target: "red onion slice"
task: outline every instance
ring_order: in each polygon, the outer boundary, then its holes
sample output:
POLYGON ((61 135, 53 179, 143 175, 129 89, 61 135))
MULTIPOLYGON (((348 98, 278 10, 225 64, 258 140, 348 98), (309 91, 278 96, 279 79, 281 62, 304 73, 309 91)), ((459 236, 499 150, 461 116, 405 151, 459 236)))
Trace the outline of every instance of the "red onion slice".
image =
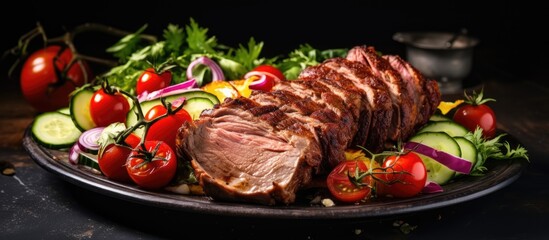
POLYGON ((91 153, 96 155, 99 149, 98 139, 99 139, 104 128, 105 127, 98 127, 87 130, 81 134, 77 142, 81 151, 91 153))
POLYGON ((443 188, 438 184, 434 182, 428 181, 422 190, 422 193, 434 193, 443 192, 443 188))
POLYGON ((75 143, 70 149, 68 157, 71 164, 76 165, 78 164, 79 157, 81 150, 78 143, 75 143))
POLYGON ((260 78, 258 79, 257 79, 251 82, 249 86, 250 89, 254 89, 256 90, 263 89, 267 83, 267 74, 263 72, 251 71, 253 72, 249 72, 243 77, 246 79, 250 79, 248 78, 255 76, 260 78))
POLYGON ((422 154, 431 158, 442 164, 452 170, 465 174, 469 174, 472 167, 472 163, 464 159, 447 153, 416 142, 408 142, 404 144, 404 148, 413 150, 415 152, 422 154))
POLYGON ((221 81, 225 80, 225 78, 222 70, 219 65, 209 58, 204 56, 201 56, 190 63, 186 71, 187 79, 192 79, 196 78, 193 75, 192 70, 193 70, 195 66, 200 64, 209 67, 212 72, 212 81, 221 81))
POLYGON ((146 92, 146 91, 139 95, 138 97, 138 101, 141 102, 147 101, 155 99, 162 97, 178 94, 190 89, 197 88, 197 84, 195 79, 193 78, 185 82, 173 85, 167 87, 150 93, 146 92))

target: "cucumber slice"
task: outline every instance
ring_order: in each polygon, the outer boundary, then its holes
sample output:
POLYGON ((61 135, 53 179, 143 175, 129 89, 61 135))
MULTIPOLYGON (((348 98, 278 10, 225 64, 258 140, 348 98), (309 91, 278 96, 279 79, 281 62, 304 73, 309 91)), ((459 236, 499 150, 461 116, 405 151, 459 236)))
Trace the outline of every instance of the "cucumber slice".
POLYGON ((69 107, 65 107, 65 108, 58 109, 57 112, 67 115, 70 115, 70 111, 69 107))
MULTIPOLYGON (((461 156, 461 150, 457 142, 450 136, 446 133, 442 132, 424 132, 416 135, 410 138, 410 141, 420 143, 428 146, 435 149, 457 156, 461 156)), ((455 176, 455 171, 450 169, 442 164, 431 158, 421 154, 418 154, 423 161, 427 170, 427 174, 428 180, 436 183, 440 185, 444 185, 455 176)))
POLYGON ((461 125, 455 122, 451 121, 438 121, 434 122, 431 122, 427 124, 418 131, 418 133, 427 132, 444 132, 451 136, 452 137, 459 136, 463 136, 468 133, 467 129, 461 125))
MULTIPOLYGON (((212 94, 199 89, 192 89, 187 91, 164 97, 168 103, 183 97, 186 99, 184 108, 187 110, 193 119, 193 120, 197 118, 204 109, 213 108, 215 104, 219 104, 219 100, 216 96, 212 94), (199 98, 196 100, 192 99, 199 98)), ((153 107, 157 105, 162 104, 160 99, 152 99, 154 100, 145 101, 140 103, 141 108, 144 115, 153 107)), ((134 106, 128 113, 126 120, 126 126, 129 127, 134 125, 138 122, 137 115, 137 110, 134 106)), ((135 133, 142 137, 144 129, 140 128, 136 129, 135 133)))
POLYGON ((452 121, 452 119, 448 117, 441 114, 436 114, 432 115, 429 119, 429 121, 433 122, 444 121, 452 121))
MULTIPOLYGON (((454 138, 460 147, 461 151, 461 158, 462 158, 470 162, 471 162, 472 166, 474 166, 476 162, 477 158, 478 151, 473 143, 467 139, 463 137, 454 137, 454 138)), ((460 172, 455 174, 460 175, 460 172)))
POLYGON ((88 167, 94 170, 95 172, 100 174, 101 172, 98 162, 97 156, 89 153, 81 152, 80 152, 78 156, 78 164, 84 166, 88 167))
POLYGON ((78 139, 81 133, 81 132, 74 124, 70 116, 57 112, 46 112, 37 116, 32 124, 31 131, 35 140, 47 148, 58 149, 71 147, 78 139))
POLYGON ((210 99, 199 97, 195 97, 197 98, 192 98, 186 101, 184 106, 183 107, 191 116, 193 120, 198 119, 203 110, 208 109, 212 109, 215 105, 210 99))
POLYGON ((93 121, 90 110, 90 103, 94 93, 93 89, 89 87, 83 87, 75 92, 71 96, 69 107, 70 111, 70 114, 75 126, 82 132, 96 127, 96 125, 93 121))

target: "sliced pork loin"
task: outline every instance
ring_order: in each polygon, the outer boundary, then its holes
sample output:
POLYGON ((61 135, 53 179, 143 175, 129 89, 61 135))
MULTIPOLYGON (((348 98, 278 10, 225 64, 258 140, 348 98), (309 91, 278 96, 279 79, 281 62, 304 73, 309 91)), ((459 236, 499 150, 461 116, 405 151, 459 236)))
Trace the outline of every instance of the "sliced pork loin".
POLYGON ((298 188, 312 180, 313 170, 320 165, 322 157, 320 145, 308 129, 304 127, 302 123, 288 116, 272 105, 262 106, 251 100, 243 98, 229 100, 209 111, 202 114, 200 119, 194 123, 187 123, 180 129, 177 140, 178 152, 188 159, 192 159, 191 163, 196 175, 206 194, 218 200, 241 201, 272 205, 276 203, 283 203, 288 204, 294 202, 298 188))
MULTIPOLYGON (((365 94, 364 95, 369 105, 369 111, 371 116, 370 125, 360 125, 370 129, 362 131, 367 133, 367 141, 361 143, 357 141, 357 145, 366 146, 372 151, 376 152, 382 149, 388 139, 390 126, 393 117, 393 113, 399 109, 395 109, 389 92, 383 81, 374 76, 370 69, 362 63, 350 61, 342 58, 334 58, 328 60, 321 64, 322 67, 331 69, 350 81, 365 94)), ((356 133, 361 135, 365 133, 356 133)))
POLYGON ((408 91, 415 93, 413 97, 418 107, 418 121, 417 125, 420 126, 424 125, 428 121, 430 117, 436 110, 440 102, 440 93, 436 81, 427 79, 414 67, 400 57, 395 55, 387 55, 383 56, 400 75, 407 84, 408 91))
MULTIPOLYGON (((272 105, 276 106, 289 117, 298 121, 314 135, 316 140, 320 143, 322 151, 323 164, 317 169, 316 173, 321 173, 330 170, 344 158, 344 150, 349 146, 355 132, 357 125, 348 112, 344 112, 345 108, 336 109, 337 113, 333 110, 336 106, 327 107, 327 103, 337 101, 337 106, 341 105, 341 99, 333 99, 329 98, 314 100, 307 95, 299 94, 299 89, 288 89, 286 90, 274 90, 268 93, 254 94, 249 98, 262 105, 272 105)), ((317 88, 316 91, 322 91, 317 88)), ((326 88, 325 91, 330 91, 326 88)))
POLYGON ((191 123, 185 123, 179 130, 177 140, 177 153, 180 158, 190 161, 196 175, 206 194, 216 200, 247 202, 266 204, 289 204, 295 201, 297 191, 311 182, 314 176, 326 173, 343 160, 345 150, 361 145, 375 152, 383 150, 385 144, 406 139, 433 114, 440 101, 440 93, 436 81, 425 79, 418 71, 403 60, 395 56, 379 56, 372 47, 359 46, 352 49, 346 58, 334 58, 302 71, 298 80, 277 82, 270 92, 255 92, 248 98, 229 99, 210 110, 203 112, 200 118, 191 123))
POLYGON ((399 73, 391 67, 390 63, 379 55, 373 47, 362 46, 358 46, 353 48, 348 52, 347 59, 362 63, 367 66, 369 66, 373 74, 385 83, 391 95, 394 108, 398 110, 393 112, 393 116, 391 124, 396 127, 390 128, 390 140, 397 141, 400 139, 405 139, 411 135, 415 126, 417 115, 418 114, 417 107, 411 94, 415 93, 409 93, 406 82, 401 77, 399 73))

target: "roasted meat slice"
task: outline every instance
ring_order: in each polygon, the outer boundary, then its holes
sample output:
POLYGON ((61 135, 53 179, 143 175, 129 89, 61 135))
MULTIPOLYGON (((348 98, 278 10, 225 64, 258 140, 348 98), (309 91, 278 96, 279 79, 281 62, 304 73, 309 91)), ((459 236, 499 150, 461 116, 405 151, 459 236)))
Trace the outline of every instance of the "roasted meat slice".
POLYGON ((380 56, 373 47, 358 46, 351 49, 347 56, 348 60, 360 62, 370 67, 374 75, 383 80, 388 88, 392 98, 394 106, 400 110, 394 112, 392 124, 394 127, 390 128, 390 139, 394 141, 402 140, 408 138, 413 133, 415 125, 409 123, 415 123, 418 114, 417 107, 414 103, 404 81, 398 72, 392 68, 388 61, 380 56))
POLYGON ((249 98, 262 105, 274 105, 279 107, 279 110, 285 113, 290 117, 300 122, 314 134, 316 140, 320 143, 323 154, 322 165, 317 169, 316 173, 323 173, 328 171, 334 167, 345 158, 344 151, 350 143, 355 131, 351 131, 351 127, 357 124, 348 124, 349 120, 346 120, 347 116, 341 116, 337 114, 320 101, 314 101, 309 97, 305 95, 297 95, 295 91, 277 90, 265 93, 253 95, 249 98))
POLYGON ((408 90, 411 94, 418 109, 417 125, 421 126, 427 122, 432 114, 434 113, 440 101, 428 96, 436 95, 437 90, 433 89, 432 83, 436 83, 432 80, 426 80, 420 72, 410 64, 402 59, 401 57, 394 55, 387 55, 383 56, 400 75, 401 77, 406 83, 408 90))
POLYGON ((368 140, 363 146, 374 151, 380 151, 388 137, 388 133, 393 113, 399 109, 395 109, 389 92, 386 85, 379 78, 375 77, 369 68, 363 64, 342 58, 334 58, 328 60, 321 64, 321 66, 334 70, 351 81, 359 89, 364 92, 369 104, 371 113, 371 124, 365 126, 370 128, 368 131, 368 140))
POLYGON ((200 119, 194 123, 188 123, 181 128, 178 134, 177 146, 179 154, 190 160, 196 175, 207 194, 219 200, 240 201, 267 204, 283 203, 288 204, 294 202, 298 188, 312 180, 313 170, 321 164, 321 152, 319 143, 314 138, 309 130, 304 128, 301 122, 289 117, 273 106, 262 106, 247 98, 230 99, 209 112, 203 113, 200 119))
POLYGON ((351 147, 359 145, 364 146, 365 144, 373 147, 372 149, 382 146, 381 142, 382 140, 376 139, 376 143, 368 144, 367 140, 369 136, 368 132, 371 128, 372 114, 367 98, 366 93, 355 86, 352 81, 346 78, 342 75, 331 69, 323 67, 321 64, 304 69, 299 76, 299 79, 306 80, 303 82, 307 82, 321 85, 329 89, 343 99, 346 105, 346 108, 352 112, 355 120, 355 124, 358 124, 357 131, 354 135, 351 147))

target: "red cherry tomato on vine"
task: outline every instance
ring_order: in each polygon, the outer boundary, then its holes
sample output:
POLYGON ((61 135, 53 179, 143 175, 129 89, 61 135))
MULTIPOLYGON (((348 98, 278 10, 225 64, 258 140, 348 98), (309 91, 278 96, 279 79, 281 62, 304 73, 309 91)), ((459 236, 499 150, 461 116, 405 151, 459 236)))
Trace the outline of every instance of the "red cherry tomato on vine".
POLYGON ((134 133, 132 133, 126 137, 125 142, 127 144, 132 148, 136 148, 139 144, 141 140, 141 138, 137 135, 134 133))
POLYGON ((132 149, 128 147, 114 144, 111 144, 107 146, 106 145, 105 150, 102 150, 98 157, 98 163, 102 173, 108 178, 112 180, 124 182, 131 182, 131 180, 126 169, 126 162, 132 151, 132 149))
POLYGON ((98 89, 93 95, 90 104, 90 113, 93 121, 97 127, 105 127, 112 123, 116 122, 120 122, 124 123, 126 119, 127 113, 130 108, 128 101, 122 94, 118 93, 111 94, 107 93, 102 89, 98 89))
POLYGON ((414 196, 419 194, 425 186, 427 177, 426 167, 420 157, 416 154, 412 152, 407 153, 399 156, 395 155, 389 156, 383 161, 382 168, 386 173, 380 173, 376 175, 385 182, 377 182, 378 190, 378 194, 383 195, 390 195, 399 198, 405 198, 414 196))
POLYGON ((488 105, 484 104, 489 101, 496 101, 493 99, 488 98, 484 99, 482 90, 479 94, 473 91, 473 94, 470 96, 465 93, 466 100, 464 104, 455 111, 453 118, 454 121, 464 126, 470 131, 474 132, 478 125, 482 130, 483 136, 488 139, 490 139, 494 137, 496 133, 497 124, 495 112, 488 105))
POLYGON ((135 151, 132 152, 126 164, 126 169, 131 179, 139 186, 146 189, 158 189, 168 184, 175 175, 177 166, 176 156, 173 150, 165 143, 161 141, 146 141, 145 144, 147 151, 154 154, 152 161, 149 161, 140 157, 142 153, 135 151))
POLYGON ((282 81, 286 79, 282 72, 277 68, 271 65, 259 65, 250 72, 257 72, 262 73, 266 75, 266 83, 259 86, 250 86, 251 89, 265 91, 270 91, 276 82, 277 81, 282 81))
MULTIPOLYGON (((155 140, 162 141, 169 145, 172 149, 176 150, 176 146, 175 142, 178 129, 182 126, 184 122, 192 121, 192 118, 188 112, 184 109, 179 109, 175 114, 169 115, 159 120, 150 126, 146 136, 146 141, 151 140, 155 140)), ((159 117, 167 113, 167 109, 162 105, 156 105, 147 112, 145 116, 145 120, 151 120, 159 117)))
POLYGON ((152 68, 145 69, 139 77, 136 84, 136 91, 137 95, 139 95, 146 91, 150 93, 154 91, 162 89, 169 86, 171 82, 172 78, 172 73, 168 70, 163 72, 159 74, 152 68))
POLYGON ((351 161, 343 161, 330 172, 327 178, 327 185, 328 189, 332 195, 334 197, 339 201, 347 203, 354 203, 366 198, 370 195, 371 191, 370 185, 372 180, 371 176, 368 176, 358 179, 360 186, 350 181, 349 176, 348 178, 349 173, 352 177, 356 177, 355 172, 358 167, 359 171, 359 174, 367 172, 368 168, 362 160, 353 160, 351 161))
POLYGON ((73 55, 69 48, 65 48, 57 58, 56 57, 61 49, 61 47, 56 45, 51 45, 47 47, 36 51, 28 57, 22 67, 20 78, 20 85, 23 95, 27 102, 40 112, 52 111, 69 105, 69 95, 75 88, 83 85, 87 81, 91 81, 92 77, 91 71, 85 61, 81 60, 84 70, 77 61, 68 70, 64 79, 59 79, 56 73, 56 67, 61 73, 65 67, 72 59, 73 55))

